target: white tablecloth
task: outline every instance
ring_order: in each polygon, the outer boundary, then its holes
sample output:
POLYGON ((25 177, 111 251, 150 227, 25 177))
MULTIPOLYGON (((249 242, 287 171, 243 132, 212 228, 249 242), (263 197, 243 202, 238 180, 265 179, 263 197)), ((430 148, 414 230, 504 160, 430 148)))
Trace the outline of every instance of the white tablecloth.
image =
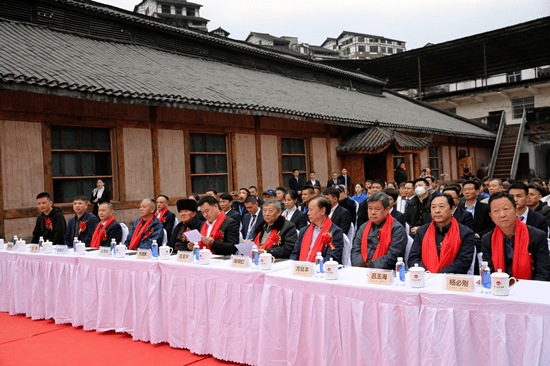
POLYGON ((295 277, 289 269, 266 275, 262 303, 259 364, 264 365, 403 365, 416 365, 418 358, 418 311, 420 304, 420 295, 418 291, 394 286, 367 285, 367 271, 362 268, 344 268, 337 281, 328 281, 324 279, 295 277))

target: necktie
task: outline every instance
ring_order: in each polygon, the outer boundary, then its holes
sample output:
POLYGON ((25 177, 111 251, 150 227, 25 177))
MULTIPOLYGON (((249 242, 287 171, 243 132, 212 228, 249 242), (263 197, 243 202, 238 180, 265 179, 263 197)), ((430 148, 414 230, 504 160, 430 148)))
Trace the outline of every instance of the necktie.
POLYGON ((251 240, 252 238, 252 237, 251 233, 254 226, 255 222, 257 218, 257 215, 253 215, 253 219, 252 217, 251 219, 248 230, 246 238, 247 240, 251 240))
POLYGON ((524 217, 525 216, 519 216, 518 219, 519 217, 520 221, 522 221, 523 223, 524 217))
POLYGON ((407 198, 405 200, 406 202, 405 207, 405 211, 407 209, 410 199, 411 198, 407 198))

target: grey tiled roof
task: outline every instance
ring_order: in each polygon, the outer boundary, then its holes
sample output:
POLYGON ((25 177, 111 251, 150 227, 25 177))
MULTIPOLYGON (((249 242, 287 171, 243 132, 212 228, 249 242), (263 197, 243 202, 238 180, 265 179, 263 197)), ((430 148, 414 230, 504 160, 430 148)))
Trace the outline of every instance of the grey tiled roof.
POLYGON ((373 127, 351 137, 341 145, 337 147, 337 151, 342 152, 370 152, 385 148, 393 142, 395 142, 398 148, 402 150, 411 150, 420 151, 426 149, 431 144, 431 137, 423 138, 419 138, 406 135, 387 129, 377 127, 373 127))
POLYGON ((494 134, 458 118, 391 92, 384 92, 383 96, 374 96, 319 83, 299 80, 277 74, 248 69, 216 61, 190 57, 132 44, 103 41, 58 31, 26 23, 0 21, 0 84, 22 89, 27 86, 37 86, 59 91, 63 89, 82 93, 109 97, 133 98, 135 103, 198 105, 230 110, 237 113, 246 110, 259 114, 282 113, 291 118, 309 118, 328 123, 358 126, 368 126, 375 122, 380 126, 424 132, 493 139, 494 134))

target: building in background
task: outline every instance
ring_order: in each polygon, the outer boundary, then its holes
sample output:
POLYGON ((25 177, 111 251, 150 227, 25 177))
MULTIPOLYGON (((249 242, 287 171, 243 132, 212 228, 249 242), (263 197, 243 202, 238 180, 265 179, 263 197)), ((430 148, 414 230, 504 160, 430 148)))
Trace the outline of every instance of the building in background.
POLYGON ((165 21, 177 26, 207 31, 207 24, 210 20, 200 17, 200 9, 202 5, 185 1, 186 0, 143 0, 134 7, 134 12, 140 14, 151 16, 165 21))
POLYGON ((360 33, 345 31, 343 31, 336 40, 329 38, 321 45, 327 49, 338 50, 341 57, 348 59, 372 59, 399 53, 406 51, 405 42, 378 36, 360 33))

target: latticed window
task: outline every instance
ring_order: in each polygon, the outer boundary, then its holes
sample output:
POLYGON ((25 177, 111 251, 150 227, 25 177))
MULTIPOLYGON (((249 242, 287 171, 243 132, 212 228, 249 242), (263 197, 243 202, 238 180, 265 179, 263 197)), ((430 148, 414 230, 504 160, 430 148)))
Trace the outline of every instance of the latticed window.
POLYGON ((529 96, 531 97, 511 99, 512 105, 513 115, 513 119, 518 119, 522 118, 524 107, 526 111, 532 110, 534 107, 534 96, 529 96))
POLYGON ((191 170, 192 191, 196 193, 205 193, 207 189, 213 188, 220 192, 228 191, 228 166, 227 143, 225 135, 197 134, 190 134, 190 148, 191 170))
POLYGON ((306 154, 305 139, 299 139, 281 138, 282 158, 282 163, 283 183, 287 188, 289 185, 289 179, 293 177, 292 172, 294 169, 298 169, 300 174, 299 176, 302 182, 306 182, 306 154))
POLYGON ((430 147, 429 150, 429 164, 431 171, 431 175, 437 179, 438 181, 440 176, 439 169, 439 154, 438 147, 430 147))

